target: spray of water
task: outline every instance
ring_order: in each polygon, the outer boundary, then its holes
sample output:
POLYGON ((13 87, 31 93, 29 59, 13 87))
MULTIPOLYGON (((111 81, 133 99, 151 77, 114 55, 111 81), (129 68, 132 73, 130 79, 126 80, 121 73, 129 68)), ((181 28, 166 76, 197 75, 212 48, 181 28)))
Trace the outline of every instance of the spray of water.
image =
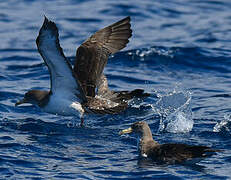
POLYGON ((161 96, 159 101, 155 105, 154 109, 160 116, 160 120, 159 131, 165 131, 173 133, 183 133, 191 131, 193 127, 194 122, 193 121, 191 106, 191 94, 188 92, 179 92, 175 91, 163 96, 161 96))
POLYGON ((226 132, 230 133, 231 129, 231 116, 230 114, 226 114, 225 116, 224 114, 224 120, 221 121, 216 124, 213 129, 213 132, 224 132, 222 133, 226 132))

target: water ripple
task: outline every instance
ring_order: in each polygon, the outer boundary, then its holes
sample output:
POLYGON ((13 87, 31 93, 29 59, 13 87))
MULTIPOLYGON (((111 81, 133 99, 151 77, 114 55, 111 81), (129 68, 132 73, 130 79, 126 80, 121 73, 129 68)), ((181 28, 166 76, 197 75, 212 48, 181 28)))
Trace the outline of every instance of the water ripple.
POLYGON ((26 0, 20 1, 13 0, 0 2, 1 11, 0 16, 0 72, 0 179, 156 179, 227 179, 231 178, 229 165, 231 161, 230 154, 230 105, 231 64, 230 57, 231 51, 230 2, 226 0, 216 1, 207 0, 201 1, 197 0, 137 1, 75 1, 71 0, 67 1, 59 0, 55 1, 32 1, 26 0), (44 15, 56 22, 59 29, 61 45, 67 58, 74 64, 76 48, 95 31, 126 16, 131 16, 133 35, 126 49, 110 57, 104 73, 108 77, 110 89, 119 90, 131 90, 137 88, 143 88, 152 95, 146 99, 138 99, 130 102, 128 110, 118 115, 97 116, 97 115, 86 116, 84 129, 79 126, 80 120, 75 117, 63 117, 45 113, 35 106, 27 105, 15 108, 14 103, 23 96, 28 89, 50 89, 49 73, 38 52, 35 41, 43 20, 44 15), (130 126, 133 122, 147 120, 152 130, 153 136, 159 143, 172 142, 186 143, 197 145, 205 145, 224 150, 215 156, 203 160, 193 166, 176 165, 162 166, 146 161, 138 160, 137 144, 135 136, 118 136, 119 131, 130 126), (188 133, 179 133, 186 129, 188 133), (164 128, 160 130, 162 124, 164 128), (190 92, 189 96, 185 95, 190 92))

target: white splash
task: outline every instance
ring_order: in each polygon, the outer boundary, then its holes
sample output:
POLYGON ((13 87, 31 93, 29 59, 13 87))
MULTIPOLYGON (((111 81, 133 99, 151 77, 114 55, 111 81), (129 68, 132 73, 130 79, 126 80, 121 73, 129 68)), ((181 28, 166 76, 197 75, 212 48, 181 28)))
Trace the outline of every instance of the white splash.
POLYGON ((214 125, 213 132, 223 132, 221 131, 226 132, 230 132, 231 130, 231 116, 230 114, 226 114, 224 117, 224 120, 220 121, 222 122, 218 122, 215 126, 214 125))
POLYGON ((189 132, 192 130, 193 126, 193 122, 192 118, 188 118, 187 116, 189 116, 183 112, 178 112, 174 113, 170 115, 166 118, 169 123, 166 126, 165 130, 169 132, 176 133, 180 132, 184 133, 189 132))
POLYGON ((151 47, 151 48, 139 50, 135 50, 137 51, 133 54, 132 52, 127 53, 129 54, 127 55, 132 55, 136 54, 134 55, 139 56, 141 61, 144 61, 146 57, 149 57, 150 55, 157 54, 160 56, 164 56, 172 58, 174 57, 174 54, 176 50, 168 49, 170 48, 165 48, 151 47))
POLYGON ((191 131, 193 127, 194 122, 193 120, 191 106, 191 94, 189 93, 181 92, 177 92, 175 91, 167 95, 161 97, 159 101, 156 104, 155 110, 160 116, 160 122, 159 131, 165 131, 173 133, 185 133, 191 131))

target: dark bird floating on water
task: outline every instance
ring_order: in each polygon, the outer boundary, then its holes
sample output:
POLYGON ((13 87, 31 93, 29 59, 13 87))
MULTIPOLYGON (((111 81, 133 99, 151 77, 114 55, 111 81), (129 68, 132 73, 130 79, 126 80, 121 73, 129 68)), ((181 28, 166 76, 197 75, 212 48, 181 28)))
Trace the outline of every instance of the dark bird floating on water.
POLYGON ((120 135, 134 132, 139 134, 140 135, 139 146, 139 152, 141 157, 151 159, 159 163, 165 163, 169 164, 178 163, 183 163, 190 160, 192 161, 197 158, 198 161, 198 159, 210 156, 216 152, 220 152, 222 150, 217 150, 204 146, 196 146, 184 144, 160 144, 157 142, 153 140, 152 134, 150 129, 147 123, 143 121, 139 121, 141 122, 136 122, 132 124, 130 128, 120 131, 120 135))
POLYGON ((109 55, 113 54, 124 48, 129 41, 128 39, 132 36, 132 32, 130 22, 130 17, 127 17, 113 24, 98 31, 84 42, 77 50, 75 64, 73 68, 65 56, 61 47, 60 48, 58 30, 55 23, 49 20, 45 17, 44 22, 40 30, 39 35, 36 40, 37 47, 39 52, 48 68, 50 75, 50 82, 51 86, 50 91, 32 90, 28 91, 24 96, 24 98, 15 104, 16 106, 25 103, 37 105, 45 112, 62 115, 79 115, 83 124, 83 120, 82 118, 84 113, 113 114, 119 113, 125 110, 128 105, 127 101, 135 97, 145 97, 150 95, 139 88, 132 91, 123 91, 117 92, 109 89, 106 76, 103 74, 103 70, 108 60, 109 55))

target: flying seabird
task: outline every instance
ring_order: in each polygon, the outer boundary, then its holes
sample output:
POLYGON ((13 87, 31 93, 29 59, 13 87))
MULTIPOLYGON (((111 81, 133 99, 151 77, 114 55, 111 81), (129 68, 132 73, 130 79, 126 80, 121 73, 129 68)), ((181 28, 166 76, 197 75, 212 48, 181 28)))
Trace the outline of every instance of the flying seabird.
POLYGON ((139 151, 139 156, 142 158, 147 158, 159 163, 173 164, 174 163, 183 163, 187 161, 192 161, 195 159, 199 160, 202 158, 210 156, 216 152, 220 152, 222 150, 217 150, 204 146, 196 146, 192 145, 171 143, 165 144, 160 144, 157 142, 153 140, 152 133, 148 125, 145 121, 139 121, 141 122, 136 122, 132 124, 130 128, 122 130, 119 134, 121 135, 123 134, 135 132, 135 133, 139 134, 140 138, 138 147, 139 151))
POLYGON ((129 100, 135 97, 146 97, 150 95, 141 89, 136 89, 132 91, 123 91, 117 92, 109 89, 107 79, 103 72, 104 67, 107 63, 109 55, 113 54, 124 48, 129 41, 128 39, 132 36, 132 32, 130 22, 130 17, 127 17, 98 31, 80 45, 78 49, 77 48, 75 63, 73 68, 64 54, 59 42, 59 34, 55 23, 49 20, 45 17, 44 22, 39 32, 39 35, 36 40, 38 50, 48 68, 50 75, 50 91, 31 90, 24 94, 24 98, 16 103, 15 106, 25 103, 33 104, 38 106, 45 112, 67 116, 78 115, 81 119, 81 124, 84 122, 82 118, 84 113, 111 114, 116 114, 122 112, 127 108, 129 100))

